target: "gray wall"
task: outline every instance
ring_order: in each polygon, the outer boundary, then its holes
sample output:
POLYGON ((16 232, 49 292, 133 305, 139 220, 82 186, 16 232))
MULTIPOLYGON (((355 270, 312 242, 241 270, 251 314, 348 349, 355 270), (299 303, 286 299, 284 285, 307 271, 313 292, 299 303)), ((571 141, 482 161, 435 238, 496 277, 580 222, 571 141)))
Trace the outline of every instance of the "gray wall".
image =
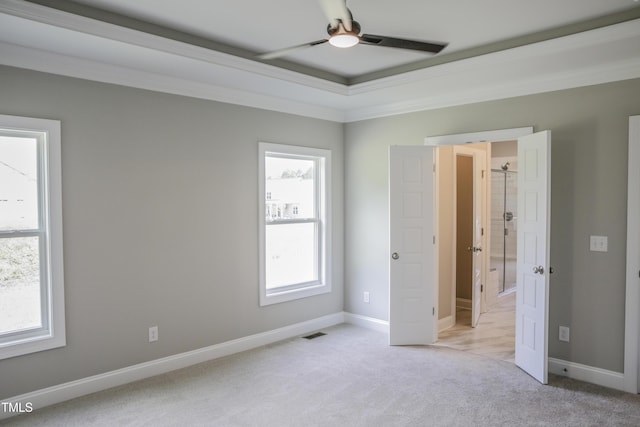
POLYGON ((386 320, 388 316, 388 149, 389 145, 422 145, 426 136, 530 126, 538 130, 550 129, 552 133, 552 171, 551 258, 555 273, 551 276, 550 311, 550 356, 618 372, 623 371, 626 227, 628 116, 640 113, 640 79, 615 83, 402 115, 347 124, 345 134, 346 229, 345 311, 386 320), (590 234, 609 236, 609 253, 589 252, 590 234), (560 343, 557 338, 559 325, 571 326, 571 343, 560 343), (362 303, 362 290, 371 291, 371 304, 362 303))
POLYGON ((556 270, 551 282, 550 356, 620 372, 623 364, 627 143, 628 115, 640 114, 640 80, 636 80, 343 124, 9 68, 0 66, 0 113, 62 120, 63 189, 67 347, 0 361, 0 399, 299 322, 343 310, 380 319, 388 319, 388 201, 387 178, 389 144, 420 145, 426 136, 528 126, 552 130, 552 263, 556 270), (334 264, 334 293, 262 308, 258 307, 257 190, 257 144, 258 140, 333 149, 334 264), (609 235, 609 253, 588 252, 589 234, 609 235), (571 326, 571 344, 557 342, 558 324, 571 326), (160 341, 147 343, 148 326, 159 325, 160 341), (362 303, 362 290, 371 291, 371 304, 362 303))
POLYGON ((61 120, 67 347, 0 361, 0 399, 104 372, 270 330, 343 310, 343 187, 343 124, 51 75, 0 66, 0 114, 19 115, 61 120), (258 304, 258 141, 328 148, 333 151, 333 293, 261 308, 258 304), (148 326, 159 325, 159 342, 148 344, 148 326))

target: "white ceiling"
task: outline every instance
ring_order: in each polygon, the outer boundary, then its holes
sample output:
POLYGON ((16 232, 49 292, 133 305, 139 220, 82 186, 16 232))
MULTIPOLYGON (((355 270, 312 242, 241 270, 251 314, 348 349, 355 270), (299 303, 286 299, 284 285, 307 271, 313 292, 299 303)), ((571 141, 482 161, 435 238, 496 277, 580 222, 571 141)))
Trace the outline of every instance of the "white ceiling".
MULTIPOLYGON (((428 41, 450 43, 441 54, 450 53, 551 29, 626 10, 639 5, 632 0, 394 0, 348 0, 347 4, 356 20, 361 24, 364 33, 428 41)), ((77 2, 211 39, 256 52, 267 52, 327 38, 326 28, 328 23, 318 0, 135 0, 74 0, 77 2)), ((399 49, 362 45, 344 51, 325 44, 293 53, 286 59, 345 76, 350 77, 430 58, 429 54, 399 49)))
POLYGON ((365 33, 450 43, 442 53, 435 56, 384 47, 360 46, 342 51, 327 44, 299 51, 280 61, 256 61, 254 54, 325 38, 327 21, 317 0, 135 0, 33 0, 0 0, 0 60, 1 64, 268 109, 338 121, 350 121, 420 110, 640 77, 640 3, 634 0, 429 0, 349 0, 348 5, 365 33))

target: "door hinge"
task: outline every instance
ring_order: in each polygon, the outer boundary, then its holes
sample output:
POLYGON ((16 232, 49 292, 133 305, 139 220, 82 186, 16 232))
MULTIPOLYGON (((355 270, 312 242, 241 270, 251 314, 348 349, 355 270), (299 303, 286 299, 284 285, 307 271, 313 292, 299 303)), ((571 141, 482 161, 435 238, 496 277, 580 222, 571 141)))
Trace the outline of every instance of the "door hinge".
POLYGON ((485 176, 485 170, 482 170, 481 173, 481 178, 484 178, 485 176))
POLYGON ((484 228, 481 228, 481 236, 484 236, 484 228))
POLYGON ((436 316, 435 315, 435 307, 432 307, 432 315, 436 316))
POLYGON ((483 292, 483 288, 484 290, 483 285, 482 283, 481 286, 481 290, 480 288, 481 292, 483 292))
POLYGON ((433 244, 436 244, 436 237, 434 234, 433 239, 433 244))
POLYGON ((436 166, 435 162, 432 166, 433 171, 435 174, 436 170, 436 166))

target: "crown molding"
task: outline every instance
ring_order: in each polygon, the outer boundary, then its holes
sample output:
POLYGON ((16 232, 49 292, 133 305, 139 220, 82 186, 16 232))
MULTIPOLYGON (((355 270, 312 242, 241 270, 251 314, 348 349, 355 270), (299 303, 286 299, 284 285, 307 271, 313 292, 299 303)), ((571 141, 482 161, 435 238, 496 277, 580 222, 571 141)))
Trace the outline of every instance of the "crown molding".
POLYGON ((508 98, 631 79, 640 78, 640 56, 636 47, 640 45, 640 19, 635 20, 529 45, 457 61, 357 85, 349 88, 349 98, 362 101, 345 111, 347 122, 508 98))
POLYGON ((0 42, 0 63, 11 66, 94 81, 208 100, 327 120, 344 123, 345 117, 341 110, 257 93, 193 80, 159 74, 144 70, 138 70, 49 52, 0 42))
POLYGON ((571 35, 435 66, 349 86, 205 48, 84 17, 19 0, 4 0, 0 6, 0 64, 132 87, 205 99, 339 122, 349 122, 590 85, 640 77, 640 55, 636 52, 640 42, 640 19, 633 20, 571 35))
POLYGON ((183 57, 204 61, 220 67, 244 71, 339 94, 346 94, 346 85, 311 76, 282 68, 202 47, 124 27, 21 0, 4 0, 0 7, 0 13, 51 26, 66 29, 82 35, 92 35, 102 39, 120 42, 183 57))

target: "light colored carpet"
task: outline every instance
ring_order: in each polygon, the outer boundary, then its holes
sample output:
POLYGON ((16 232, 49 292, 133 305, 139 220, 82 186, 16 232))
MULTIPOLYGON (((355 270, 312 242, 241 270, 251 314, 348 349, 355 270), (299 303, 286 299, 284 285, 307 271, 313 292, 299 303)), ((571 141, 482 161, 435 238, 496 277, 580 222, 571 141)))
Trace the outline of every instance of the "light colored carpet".
POLYGON ((18 426, 441 426, 519 426, 523 425, 594 426, 640 426, 640 396, 620 392, 552 375, 550 386, 542 386, 511 363, 443 347, 392 347, 387 345, 388 335, 349 325, 341 325, 324 330, 328 335, 311 340, 296 338, 80 398, 4 421, 7 425, 18 426))

